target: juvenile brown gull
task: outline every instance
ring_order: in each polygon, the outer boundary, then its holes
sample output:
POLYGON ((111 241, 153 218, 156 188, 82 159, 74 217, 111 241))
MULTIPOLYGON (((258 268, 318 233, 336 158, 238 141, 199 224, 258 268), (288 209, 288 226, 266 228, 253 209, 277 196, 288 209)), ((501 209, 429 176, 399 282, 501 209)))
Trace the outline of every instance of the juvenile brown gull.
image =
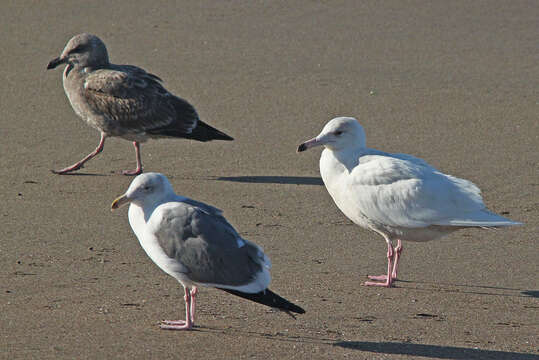
POLYGON ((122 171, 126 175, 136 175, 142 173, 142 166, 140 152, 140 143, 152 138, 163 138, 167 137, 191 139, 205 142, 212 140, 234 140, 231 137, 201 121, 194 107, 186 101, 168 92, 161 84, 160 78, 138 67, 129 65, 110 64, 105 44, 96 36, 84 33, 75 36, 68 42, 61 55, 49 62, 47 69, 52 69, 61 64, 67 64, 63 74, 63 84, 65 92, 75 113, 91 126, 100 131, 101 136, 99 144, 95 150, 77 163, 60 170, 52 170, 57 174, 65 174, 82 168, 85 163, 102 151, 106 137, 119 137, 133 142, 135 148, 137 165, 136 170, 122 171))

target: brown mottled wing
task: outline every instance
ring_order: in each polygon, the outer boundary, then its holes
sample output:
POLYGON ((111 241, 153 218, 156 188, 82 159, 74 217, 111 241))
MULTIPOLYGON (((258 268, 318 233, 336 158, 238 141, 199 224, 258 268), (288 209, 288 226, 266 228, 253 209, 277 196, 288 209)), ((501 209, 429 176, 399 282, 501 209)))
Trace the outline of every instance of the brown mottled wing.
POLYGON ((88 75, 84 84, 86 99, 95 112, 105 115, 110 121, 114 121, 118 127, 127 132, 140 133, 151 132, 158 135, 161 128, 173 128, 180 133, 190 134, 197 123, 198 116, 194 108, 186 101, 177 97, 170 93, 161 85, 157 76, 150 74, 141 69, 134 66, 123 65, 113 67, 109 69, 99 69, 88 75))

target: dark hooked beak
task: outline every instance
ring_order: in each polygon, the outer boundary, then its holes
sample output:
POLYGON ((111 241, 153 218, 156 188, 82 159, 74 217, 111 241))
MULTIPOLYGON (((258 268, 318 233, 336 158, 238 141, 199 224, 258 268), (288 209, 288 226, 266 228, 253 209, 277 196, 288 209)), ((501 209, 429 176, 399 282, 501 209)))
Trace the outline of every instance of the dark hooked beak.
POLYGON ((47 66, 47 70, 49 69, 53 69, 57 67, 57 66, 61 64, 66 63, 67 59, 67 58, 62 59, 59 57, 50 61, 47 66))
POLYGON ((306 150, 307 150, 307 145, 306 147, 305 143, 303 143, 299 145, 297 149, 297 152, 302 152, 306 150))
POLYGON ((312 147, 323 145, 323 143, 315 138, 312 139, 307 141, 299 145, 297 149, 297 152, 302 152, 312 147))

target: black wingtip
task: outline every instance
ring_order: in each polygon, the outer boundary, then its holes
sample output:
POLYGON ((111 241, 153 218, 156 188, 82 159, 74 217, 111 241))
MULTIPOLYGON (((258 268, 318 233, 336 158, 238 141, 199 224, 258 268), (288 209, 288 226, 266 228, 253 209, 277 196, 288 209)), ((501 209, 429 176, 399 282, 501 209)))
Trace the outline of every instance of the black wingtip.
POLYGON ((218 139, 217 137, 216 139, 228 141, 232 141, 235 139, 232 137, 227 135, 227 134, 220 132, 218 139))
POLYGON ((221 131, 218 130, 214 128, 210 127, 211 128, 208 132, 208 139, 211 140, 217 140, 232 141, 235 139, 221 131))
POLYGON ((297 151, 298 153, 307 150, 307 148, 305 144, 306 143, 303 143, 298 146, 297 151))
POLYGON ((199 120, 197 126, 193 129, 192 133, 185 137, 204 142, 214 140, 221 140, 230 141, 234 140, 232 137, 217 129, 199 120))
POLYGON ((299 314, 304 314, 305 310, 299 306, 294 304, 278 295, 268 289, 257 293, 246 293, 231 289, 219 288, 219 289, 237 296, 274 308, 278 308, 286 312, 291 312, 299 314))

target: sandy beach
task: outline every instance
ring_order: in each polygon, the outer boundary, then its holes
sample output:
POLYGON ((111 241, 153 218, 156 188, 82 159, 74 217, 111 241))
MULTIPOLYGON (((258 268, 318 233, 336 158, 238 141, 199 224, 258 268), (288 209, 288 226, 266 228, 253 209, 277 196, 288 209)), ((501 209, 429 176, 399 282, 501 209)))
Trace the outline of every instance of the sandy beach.
POLYGON ((539 51, 537 46, 539 9, 536 1, 218 1, 135 1, 123 2, 20 1, 4 4, 0 17, 4 32, 0 40, 2 59, 0 168, 2 233, 0 245, 0 358, 5 359, 497 359, 539 359, 538 195, 539 143, 539 51), (149 141, 142 146, 143 169, 166 174, 178 193, 219 207, 242 236, 262 246, 273 263, 271 289, 307 310, 295 320, 285 314, 210 288, 200 288, 196 329, 188 332, 162 331, 158 326, 161 319, 179 319, 184 317, 183 288, 148 259, 128 224, 127 208, 111 213, 110 203, 126 190, 132 179, 113 172, 134 167, 135 157, 131 143, 114 137, 106 142, 104 152, 72 176, 55 175, 49 171, 70 165, 94 149, 100 135, 76 116, 63 92, 61 69, 46 71, 47 62, 59 55, 69 38, 81 32, 95 33, 106 43, 112 63, 137 65, 162 78, 167 89, 191 102, 205 121, 234 137, 236 141, 203 143, 186 140, 149 141), (297 154, 296 145, 318 134, 329 118, 354 115, 364 126, 369 147, 419 156, 446 173, 471 180, 481 188, 486 205, 493 211, 526 225, 500 230, 465 230, 429 243, 406 243, 397 283, 390 289, 361 286, 367 275, 385 272, 387 246, 380 236, 352 224, 336 207, 319 177, 320 149, 297 154))

